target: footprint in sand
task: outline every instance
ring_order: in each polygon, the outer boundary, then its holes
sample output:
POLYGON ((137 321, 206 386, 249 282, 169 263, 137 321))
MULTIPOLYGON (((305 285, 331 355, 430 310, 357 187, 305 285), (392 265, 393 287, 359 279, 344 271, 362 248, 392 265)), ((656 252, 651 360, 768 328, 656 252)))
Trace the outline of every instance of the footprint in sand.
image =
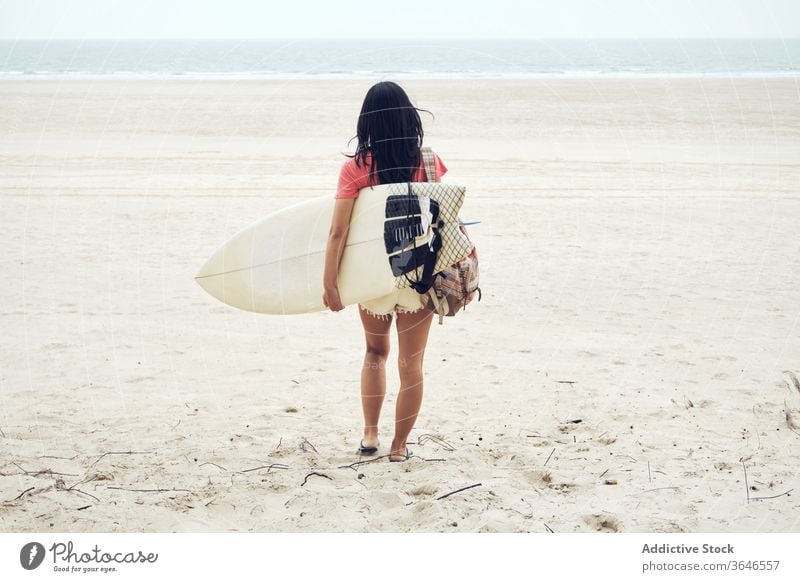
POLYGON ((621 531, 621 525, 617 519, 612 516, 605 514, 594 514, 585 516, 583 519, 586 524, 595 531, 615 533, 621 531))

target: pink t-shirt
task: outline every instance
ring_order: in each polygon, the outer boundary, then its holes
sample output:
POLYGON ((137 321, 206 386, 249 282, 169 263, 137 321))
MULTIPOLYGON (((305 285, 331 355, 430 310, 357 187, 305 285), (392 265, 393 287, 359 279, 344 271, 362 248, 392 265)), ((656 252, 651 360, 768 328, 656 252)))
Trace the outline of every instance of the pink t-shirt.
MULTIPOLYGON (((337 190, 335 198, 357 198, 360 189, 369 186, 369 166, 371 157, 368 152, 365 165, 357 166, 354 158, 349 159, 343 163, 340 171, 337 190)), ((434 168, 436 175, 435 180, 439 180, 448 170, 438 155, 434 152, 434 168)), ((423 162, 421 161, 419 167, 412 177, 412 182, 422 182, 427 181, 423 162)))

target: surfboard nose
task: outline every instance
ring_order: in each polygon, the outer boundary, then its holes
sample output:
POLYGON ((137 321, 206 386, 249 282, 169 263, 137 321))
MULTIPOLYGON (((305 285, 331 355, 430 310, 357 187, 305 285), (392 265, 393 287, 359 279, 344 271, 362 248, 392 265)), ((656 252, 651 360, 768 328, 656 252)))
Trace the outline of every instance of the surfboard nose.
POLYGON ((213 255, 212 257, 205 261, 201 267, 198 270, 194 276, 194 279, 202 286, 201 280, 215 274, 214 267, 213 255))

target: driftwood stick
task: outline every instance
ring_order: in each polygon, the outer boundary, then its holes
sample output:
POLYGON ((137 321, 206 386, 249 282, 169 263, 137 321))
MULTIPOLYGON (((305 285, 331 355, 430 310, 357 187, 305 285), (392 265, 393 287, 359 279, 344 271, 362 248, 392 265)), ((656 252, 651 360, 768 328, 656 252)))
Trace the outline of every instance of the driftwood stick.
POLYGON ((418 445, 422 445, 426 440, 432 440, 437 444, 441 446, 446 450, 451 452, 455 450, 455 447, 443 439, 434 435, 430 434, 424 434, 419 436, 417 443, 418 445))
POLYGON ((12 500, 10 501, 16 501, 16 500, 21 498, 24 494, 34 489, 34 487, 32 486, 22 492, 16 497, 12 500))
POLYGON ((78 486, 88 481, 86 480, 88 479, 84 479, 70 486, 65 488, 65 490, 69 491, 78 486))
POLYGON ((266 468, 268 473, 272 468, 281 469, 285 470, 289 468, 286 464, 271 464, 270 465, 266 465, 252 468, 240 471, 240 473, 244 473, 258 470, 266 468))
POLYGON ((126 488, 122 487, 108 486, 107 489, 114 489, 135 492, 170 492, 174 491, 181 492, 192 492, 188 489, 136 489, 126 488))
POLYGON ((318 454, 318 452, 314 445, 306 438, 304 436, 300 444, 300 446, 301 450, 305 452, 306 450, 306 446, 310 447, 314 452, 318 454))
POLYGON ((546 466, 547 462, 549 461, 556 449, 555 447, 554 447, 547 458, 543 466, 546 466))
MULTIPOLYGON (((98 502, 100 502, 100 499, 93 495, 85 492, 81 490, 75 489, 72 487, 68 489, 64 489, 64 491, 74 491, 93 498, 94 499, 98 502)), ((83 509, 85 508, 81 508, 79 509, 83 509)))
POLYGON ((357 461, 347 465, 339 466, 340 469, 349 468, 355 470, 357 466, 375 462, 390 456, 391 455, 383 455, 375 457, 365 460, 357 461))
MULTIPOLYGON (((19 464, 12 461, 11 464, 15 466, 26 475, 32 475, 35 477, 42 474, 53 475, 66 475, 69 477, 76 477, 79 475, 76 473, 60 473, 51 469, 40 469, 37 471, 28 471, 27 469, 23 469, 19 464)), ((0 473, 3 477, 8 477, 12 475, 19 475, 19 473, 0 473)))
POLYGON ((334 480, 330 477, 322 473, 316 472, 311 472, 305 476, 303 483, 301 483, 301 487, 305 485, 309 477, 314 476, 318 476, 323 477, 329 480, 334 480))
POLYGON ((482 483, 475 483, 477 484, 470 485, 456 490, 448 493, 437 498, 436 499, 436 500, 440 500, 455 494, 472 488, 477 487, 482 485, 482 483))
POLYGON ((754 500, 765 500, 772 499, 786 495, 788 496, 793 490, 794 489, 789 489, 788 491, 776 495, 770 496, 756 497, 750 499, 754 500))
POLYGON ((750 499, 749 490, 749 486, 747 477, 746 466, 744 461, 742 459, 742 463, 744 472, 744 477, 746 488, 747 502, 749 505, 750 499))
POLYGON ((107 452, 102 454, 95 462, 90 465, 90 467, 93 466, 107 455, 130 454, 148 454, 144 451, 113 451, 111 452, 107 452))

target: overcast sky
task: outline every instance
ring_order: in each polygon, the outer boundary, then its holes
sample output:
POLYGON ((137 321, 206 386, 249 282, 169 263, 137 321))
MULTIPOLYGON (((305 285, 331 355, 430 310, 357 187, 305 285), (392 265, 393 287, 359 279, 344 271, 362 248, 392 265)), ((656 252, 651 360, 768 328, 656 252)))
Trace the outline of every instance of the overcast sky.
POLYGON ((379 0, 164 0, 0 0, 0 39, 112 38, 234 38, 525 38, 770 37, 800 37, 800 0, 408 0, 395 2, 379 0))

